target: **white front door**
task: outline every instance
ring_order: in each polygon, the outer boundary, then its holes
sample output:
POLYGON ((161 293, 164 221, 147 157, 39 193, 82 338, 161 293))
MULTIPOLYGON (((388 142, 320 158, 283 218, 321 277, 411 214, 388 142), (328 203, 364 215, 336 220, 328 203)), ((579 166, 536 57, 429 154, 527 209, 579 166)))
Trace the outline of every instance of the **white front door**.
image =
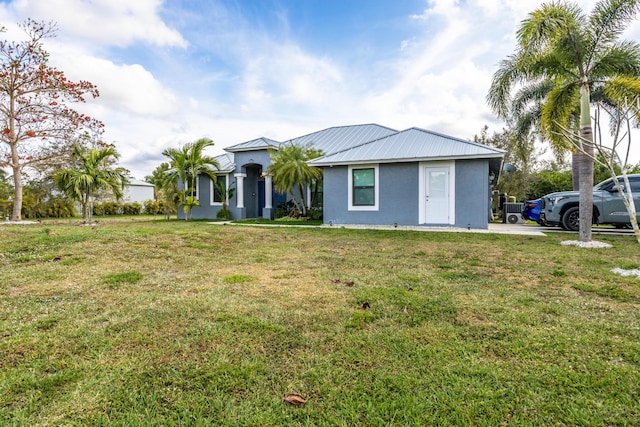
POLYGON ((425 179, 425 223, 430 224, 446 224, 450 223, 450 200, 449 177, 449 166, 442 167, 425 167, 424 173, 425 179))

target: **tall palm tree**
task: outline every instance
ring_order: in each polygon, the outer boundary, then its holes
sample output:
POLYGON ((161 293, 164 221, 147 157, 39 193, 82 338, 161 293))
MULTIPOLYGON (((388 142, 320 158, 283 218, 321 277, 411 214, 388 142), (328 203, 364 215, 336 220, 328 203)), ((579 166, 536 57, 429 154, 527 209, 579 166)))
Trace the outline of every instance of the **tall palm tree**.
POLYGON ((609 93, 640 93, 637 89, 640 72, 640 46, 634 42, 619 40, 628 23, 634 19, 640 8, 640 0, 601 0, 596 5, 590 15, 586 16, 577 5, 564 1, 554 1, 544 4, 533 12, 522 22, 517 34, 518 43, 516 52, 500 63, 499 69, 494 75, 488 97, 491 108, 501 117, 508 118, 512 113, 511 92, 523 85, 529 85, 531 90, 548 88, 539 112, 541 133, 557 148, 570 148, 572 142, 579 146, 579 153, 574 158, 578 163, 580 198, 580 226, 579 241, 590 242, 593 204, 593 133, 591 119, 591 97, 593 89, 602 88, 609 93), (577 120, 578 134, 572 141, 567 139, 577 120))
POLYGON ((184 190, 182 202, 186 209, 185 214, 185 219, 189 218, 193 207, 199 205, 196 196, 197 181, 199 175, 207 175, 215 184, 216 178, 216 172, 219 168, 219 164, 216 159, 203 153, 205 149, 214 145, 213 141, 207 138, 202 138, 194 142, 186 144, 179 148, 169 148, 164 150, 162 154, 170 159, 170 167, 166 173, 170 182, 183 182, 184 190))
POLYGON ((59 188, 69 197, 81 203, 83 220, 90 223, 93 215, 93 197, 96 192, 103 189, 110 191, 118 200, 122 198, 125 185, 129 182, 124 168, 112 168, 111 163, 120 157, 113 147, 98 149, 90 149, 86 152, 77 145, 73 149, 73 156, 77 159, 79 164, 78 168, 64 170, 54 174, 54 179, 59 188))
POLYGON ((173 212, 177 212, 178 203, 181 201, 176 199, 180 196, 178 194, 177 181, 172 180, 167 173, 169 171, 170 167, 169 163, 164 162, 155 168, 151 175, 145 177, 145 181, 154 185, 154 197, 156 201, 162 201, 163 211, 164 216, 168 220, 173 212))
POLYGON ((305 197, 307 186, 322 179, 322 172, 319 168, 313 167, 307 164, 309 160, 321 156, 322 152, 307 146, 290 143, 279 146, 277 150, 270 149, 271 160, 271 164, 268 169, 268 173, 272 176, 274 186, 276 190, 281 193, 289 193, 296 208, 303 216, 306 216, 307 208, 306 197, 305 197), (298 189, 298 195, 294 194, 294 188, 298 189))

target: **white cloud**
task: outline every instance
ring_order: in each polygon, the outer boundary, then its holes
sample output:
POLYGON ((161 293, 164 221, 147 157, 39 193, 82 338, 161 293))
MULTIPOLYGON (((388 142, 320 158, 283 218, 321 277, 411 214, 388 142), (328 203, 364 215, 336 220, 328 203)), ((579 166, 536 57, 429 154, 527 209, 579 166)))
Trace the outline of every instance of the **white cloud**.
MULTIPOLYGON (((274 32, 254 26, 237 9, 225 10, 223 3, 206 3, 207 16, 195 16, 196 10, 185 14, 188 25, 194 24, 191 43, 162 19, 162 9, 173 7, 173 1, 147 0, 16 0, 8 5, 0 2, 0 21, 21 22, 26 17, 59 21, 60 37, 50 43, 51 60, 73 80, 86 79, 99 86, 101 97, 78 109, 104 121, 106 125, 105 140, 116 143, 122 155, 122 165, 132 170, 138 179, 149 173, 163 160, 161 153, 164 149, 207 136, 215 141, 215 155, 224 147, 262 136, 284 140, 331 126, 375 122, 399 129, 417 126, 469 139, 486 123, 496 130, 502 125, 489 110, 485 97, 498 62, 513 51, 517 26, 540 2, 533 0, 425 0, 423 10, 405 18, 413 32, 404 32, 395 47, 395 52, 376 57, 377 62, 340 61, 342 45, 316 53, 291 35, 296 33, 284 12, 278 14, 282 28, 274 32), (128 49, 118 50, 120 57, 110 55, 109 46, 141 46, 154 49, 154 55, 134 57, 128 49), (176 59, 175 51, 160 48, 184 48, 176 59)), ((579 4, 589 12, 597 0, 582 0, 579 4)), ((640 26, 635 24, 630 34, 640 35, 640 26)))
POLYGON ((11 4, 20 17, 30 17, 34 19, 57 22, 65 37, 70 36, 94 44, 119 46, 123 47, 139 41, 159 46, 171 46, 186 47, 187 43, 178 31, 167 26, 157 14, 163 2, 159 0, 16 0, 11 4))

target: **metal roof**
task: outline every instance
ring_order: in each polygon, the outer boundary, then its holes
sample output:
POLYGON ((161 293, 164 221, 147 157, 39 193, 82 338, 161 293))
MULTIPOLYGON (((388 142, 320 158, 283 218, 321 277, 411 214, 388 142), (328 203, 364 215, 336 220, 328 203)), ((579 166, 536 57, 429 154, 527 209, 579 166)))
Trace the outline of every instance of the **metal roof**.
POLYGON ((231 152, 231 153, 235 152, 257 150, 269 148, 276 148, 282 143, 265 137, 260 138, 238 144, 230 147, 225 148, 225 151, 231 152))
POLYGON ((218 170, 221 172, 230 172, 235 169, 234 158, 233 154, 228 154, 226 153, 221 155, 215 157, 215 158, 219 165, 218 170))
POLYGON ((131 186, 137 186, 154 187, 154 185, 145 181, 140 180, 136 179, 131 179, 128 185, 131 186))
POLYGON ((375 124, 365 124, 363 125, 357 125, 333 127, 292 139, 287 142, 296 144, 313 146, 313 148, 321 150, 326 156, 361 144, 397 133, 397 131, 393 129, 375 124))
POLYGON ((377 139, 368 141, 355 146, 331 153, 313 160, 308 163, 315 166, 327 166, 341 164, 367 163, 378 162, 403 162, 440 159, 477 158, 503 158, 506 151, 476 143, 417 128, 412 128, 377 139))

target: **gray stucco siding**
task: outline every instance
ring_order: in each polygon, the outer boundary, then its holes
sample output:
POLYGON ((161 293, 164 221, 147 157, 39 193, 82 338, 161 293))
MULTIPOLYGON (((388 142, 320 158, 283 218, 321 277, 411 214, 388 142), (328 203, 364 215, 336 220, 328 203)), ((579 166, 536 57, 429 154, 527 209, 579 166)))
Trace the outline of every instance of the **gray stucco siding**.
POLYGON ((324 223, 343 224, 380 224, 417 225, 418 219, 418 163, 379 164, 379 189, 378 211, 367 211, 349 210, 348 167, 344 166, 324 167, 324 204, 323 211, 324 223))
MULTIPOLYGON (((222 205, 211 205, 211 179, 207 176, 200 175, 198 183, 199 184, 198 193, 198 198, 200 205, 193 208, 192 215, 192 219, 215 219, 218 212, 222 209, 222 205)), ((236 219, 239 218, 240 213, 236 206, 236 196, 235 195, 229 199, 228 209, 232 214, 232 218, 236 219)), ((178 218, 184 219, 184 213, 183 208, 181 205, 178 209, 178 218)), ((229 173, 229 180, 235 189, 235 180, 233 177, 233 173, 229 173)))
POLYGON ((456 173, 455 186, 455 226, 465 228, 469 227, 479 229, 488 229, 489 207, 489 165, 488 160, 480 159, 478 160, 460 160, 456 161, 455 169, 456 173))
POLYGON ((245 165, 261 165, 264 173, 271 164, 271 158, 269 153, 265 150, 257 150, 255 151, 238 152, 234 153, 234 162, 236 166, 236 169, 234 173, 246 173, 245 165))
MULTIPOLYGON (((324 167, 324 224, 338 224, 414 225, 431 225, 429 224, 420 224, 419 211, 420 195, 420 167, 429 166, 428 163, 407 162, 401 163, 379 164, 379 201, 377 210, 361 211, 349 210, 348 166, 324 167)), ((488 180, 489 166, 487 160, 459 160, 455 162, 455 188, 454 192, 455 216, 452 224, 437 224, 437 226, 452 226, 466 228, 486 229, 488 225, 489 205, 489 184, 488 180)))

